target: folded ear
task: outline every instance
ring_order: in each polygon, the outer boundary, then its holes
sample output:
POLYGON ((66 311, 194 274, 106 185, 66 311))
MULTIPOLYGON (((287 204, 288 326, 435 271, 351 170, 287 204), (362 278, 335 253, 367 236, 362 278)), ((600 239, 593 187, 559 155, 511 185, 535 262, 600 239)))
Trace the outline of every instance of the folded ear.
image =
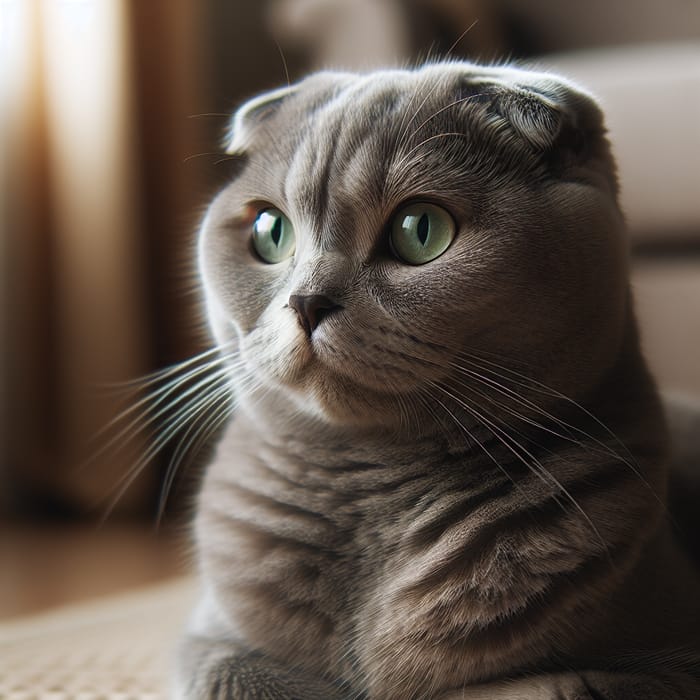
POLYGON ((242 155, 250 145, 254 135, 279 108, 284 101, 298 89, 298 85, 292 85, 265 93, 244 103, 235 113, 231 121, 231 125, 226 138, 226 153, 233 155, 242 155))
POLYGON ((604 132, 602 113, 593 98, 566 81, 549 75, 504 69, 493 69, 492 75, 466 76, 460 88, 461 96, 475 95, 496 120, 502 120, 535 151, 541 152, 563 147, 575 150, 581 149, 591 138, 602 136, 604 132))
POLYGON ((563 111, 558 104, 542 94, 535 94, 530 90, 516 87, 497 91, 494 96, 493 107, 496 113, 508 121, 512 128, 531 146, 537 150, 545 150, 553 145, 561 133, 566 119, 563 111))

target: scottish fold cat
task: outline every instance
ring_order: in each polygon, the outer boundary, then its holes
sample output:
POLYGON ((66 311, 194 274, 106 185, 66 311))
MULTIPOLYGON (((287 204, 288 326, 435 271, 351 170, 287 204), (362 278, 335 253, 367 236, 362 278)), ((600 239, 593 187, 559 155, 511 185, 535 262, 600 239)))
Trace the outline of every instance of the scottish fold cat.
POLYGON ((667 700, 700 697, 700 581, 697 570, 678 545, 666 511, 667 439, 657 393, 640 352, 629 287, 623 219, 618 207, 616 175, 600 109, 588 94, 560 77, 517 69, 452 62, 361 75, 325 71, 245 103, 234 116, 228 149, 237 171, 211 204, 200 231, 199 260, 210 324, 221 353, 218 365, 237 406, 204 478, 195 525, 202 588, 201 600, 180 650, 176 695, 181 698, 373 699, 667 700))

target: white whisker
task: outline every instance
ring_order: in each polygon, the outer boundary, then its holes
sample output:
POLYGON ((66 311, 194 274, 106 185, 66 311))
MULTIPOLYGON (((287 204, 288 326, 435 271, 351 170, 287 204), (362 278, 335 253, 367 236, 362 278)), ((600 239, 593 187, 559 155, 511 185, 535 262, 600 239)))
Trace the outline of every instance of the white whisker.
MULTIPOLYGON (((101 522, 106 520, 118 502, 142 470, 187 423, 195 418, 201 411, 212 400, 211 395, 207 394, 203 397, 197 398, 181 407, 167 426, 157 437, 134 464, 130 467, 127 473, 117 484, 121 484, 115 495, 110 501, 101 522)), ((217 391, 225 391, 228 387, 220 387, 217 391)))
POLYGON ((177 374, 188 367, 214 355, 220 354, 222 358, 238 356, 237 350, 232 353, 225 352, 226 348, 233 345, 233 342, 220 345, 216 345, 190 357, 183 361, 176 363, 134 379, 121 382, 111 383, 104 386, 119 388, 124 387, 128 389, 133 388, 142 388, 170 376, 177 374))
POLYGON ((199 375, 209 372, 227 359, 225 357, 215 361, 210 362, 203 366, 197 367, 173 379, 157 389, 147 394, 140 399, 123 410, 108 423, 94 436, 92 440, 97 440, 117 424, 144 406, 149 406, 146 410, 136 416, 133 422, 138 422, 151 412, 153 408, 161 404, 165 399, 199 375))
POLYGON ((567 441, 589 452, 610 457, 619 461, 626 462, 623 457, 603 443, 598 444, 594 438, 575 426, 569 424, 543 409, 513 390, 506 387, 498 382, 475 371, 452 364, 453 368, 458 372, 474 379, 481 384, 493 389, 498 393, 535 412, 550 420, 556 425, 564 429, 564 434, 521 413, 505 403, 496 401, 494 397, 460 381, 461 386, 477 392, 483 398, 493 403, 512 416, 537 429, 567 441), (568 428, 576 430, 594 444, 576 438, 568 428))
POLYGON ((156 518, 156 524, 160 523, 164 514, 168 497, 176 475, 180 470, 187 455, 196 455, 202 450, 204 445, 222 424, 228 420, 235 407, 228 387, 224 386, 215 392, 209 399, 209 405, 202 410, 204 417, 200 420, 193 420, 180 439, 166 471, 161 488, 156 518))
MULTIPOLYGON (((87 466, 100 456, 120 443, 124 443, 131 437, 138 434, 156 422, 185 401, 191 395, 206 388, 219 381, 228 374, 228 368, 223 368, 214 373, 208 375, 183 392, 178 394, 170 401, 153 414, 153 407, 160 405, 163 400, 178 389, 178 385, 171 387, 167 393, 160 396, 153 406, 147 406, 90 456, 83 467, 87 466)), ((131 416, 132 409, 125 412, 125 416, 131 416)), ((138 403, 142 405, 149 397, 138 403)))
MULTIPOLYGON (((452 419, 459 429, 467 435, 473 443, 481 449, 500 471, 514 486, 524 496, 521 488, 512 476, 477 437, 466 427, 446 404, 434 395, 433 398, 452 419)), ((444 389, 439 384, 429 381, 430 386, 439 391, 445 393, 444 389)))

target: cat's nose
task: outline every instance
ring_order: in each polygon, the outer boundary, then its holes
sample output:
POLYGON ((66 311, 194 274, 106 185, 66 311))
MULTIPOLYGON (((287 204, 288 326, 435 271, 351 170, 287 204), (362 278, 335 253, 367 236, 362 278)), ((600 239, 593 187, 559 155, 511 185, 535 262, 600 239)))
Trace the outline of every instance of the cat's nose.
POLYGON ((311 335, 323 318, 336 311, 343 308, 327 296, 319 294, 304 295, 294 294, 289 297, 289 305, 297 314, 300 323, 309 337, 311 335))

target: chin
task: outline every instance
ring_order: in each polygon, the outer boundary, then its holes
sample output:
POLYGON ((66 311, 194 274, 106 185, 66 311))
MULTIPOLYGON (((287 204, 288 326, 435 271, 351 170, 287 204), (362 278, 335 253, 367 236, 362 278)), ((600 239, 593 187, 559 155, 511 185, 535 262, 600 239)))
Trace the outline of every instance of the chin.
POLYGON ((272 391, 272 396, 291 402, 299 413, 335 426, 393 429, 402 426, 401 400, 419 384, 417 377, 383 367, 377 368, 354 362, 345 356, 342 360, 329 351, 321 338, 316 342, 295 337, 295 342, 286 343, 285 350, 257 356, 250 364, 253 373, 264 387, 272 391))
POLYGON ((394 395, 380 390, 370 388, 351 379, 331 372, 316 372, 309 376, 304 390, 299 393, 298 403, 306 403, 309 409, 332 425, 367 428, 378 427, 385 429, 399 428, 401 422, 397 399, 394 395))

